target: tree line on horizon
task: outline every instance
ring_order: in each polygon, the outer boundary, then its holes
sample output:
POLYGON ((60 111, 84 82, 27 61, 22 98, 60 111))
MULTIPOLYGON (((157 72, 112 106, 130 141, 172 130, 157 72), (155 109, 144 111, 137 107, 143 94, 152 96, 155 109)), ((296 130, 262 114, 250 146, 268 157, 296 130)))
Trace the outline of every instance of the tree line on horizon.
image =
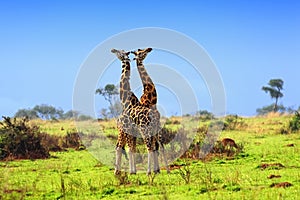
POLYGON ((45 104, 40 104, 42 105, 37 105, 32 108, 24 109, 20 109, 15 113, 14 117, 17 118, 27 117, 29 119, 38 119, 49 120, 70 119, 83 120, 87 120, 92 119, 92 117, 87 115, 80 114, 79 112, 72 110, 65 112, 60 108, 56 108, 53 106, 45 104))
MULTIPOLYGON (((291 107, 286 107, 282 104, 278 104, 279 99, 283 97, 284 96, 282 91, 283 89, 284 82, 281 78, 277 78, 275 79, 270 79, 267 86, 263 86, 261 89, 266 93, 270 95, 271 99, 275 99, 275 102, 269 105, 258 108, 256 110, 257 115, 264 115, 272 112, 287 113, 293 113, 296 111, 300 111, 300 105, 297 110, 291 107)), ((121 107, 120 103, 116 98, 119 93, 118 86, 113 84, 108 84, 103 88, 98 88, 95 93, 100 95, 103 96, 106 101, 108 101, 109 105, 108 109, 104 108, 103 107, 100 111, 100 116, 106 119, 106 118, 110 118, 118 116, 121 112, 121 107)))
MULTIPOLYGON (((40 104, 42 105, 37 105, 32 108, 24 109, 20 109, 15 113, 14 117, 18 118, 25 117, 32 119, 55 120, 64 119, 68 119, 85 120, 94 119, 90 116, 81 114, 79 112, 72 110, 65 112, 61 108, 57 108, 53 106, 45 104, 40 104)), ((262 90, 270 95, 271 99, 275 99, 275 102, 269 105, 258 108, 256 110, 257 115, 263 115, 267 114, 271 112, 288 113, 293 113, 296 111, 300 111, 300 106, 296 109, 290 107, 286 107, 282 104, 278 104, 279 99, 284 96, 283 91, 282 93, 284 82, 282 79, 271 79, 268 83, 268 85, 261 88, 262 90)), ((108 84, 103 88, 98 88, 95 92, 95 94, 101 95, 109 104, 108 108, 103 108, 99 111, 99 115, 101 119, 108 119, 116 117, 122 112, 122 107, 120 103, 117 98, 119 94, 118 86, 113 84, 108 84)))

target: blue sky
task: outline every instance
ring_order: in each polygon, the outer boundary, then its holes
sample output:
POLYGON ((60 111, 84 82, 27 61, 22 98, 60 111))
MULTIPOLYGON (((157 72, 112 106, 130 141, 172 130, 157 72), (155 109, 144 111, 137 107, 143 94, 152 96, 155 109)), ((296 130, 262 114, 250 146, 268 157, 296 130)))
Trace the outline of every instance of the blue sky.
MULTIPOLYGON (((228 113, 243 115, 254 115, 256 108, 271 104, 273 100, 260 89, 272 78, 282 78, 284 82, 284 97, 279 101, 286 106, 292 106, 297 109, 300 104, 300 96, 298 85, 300 70, 300 3, 296 1, 193 1, 51 1, 32 1, 1 1, 0 6, 0 77, 0 114, 12 116, 19 108, 31 108, 38 104, 47 104, 59 107, 66 111, 72 109, 72 98, 74 84, 81 65, 95 47, 108 38, 118 33, 137 28, 150 27, 158 27, 171 29, 182 33, 192 38, 204 48, 216 65, 221 75, 226 92, 226 105, 228 113)), ((109 105, 99 97, 99 109, 109 105)), ((161 105, 169 104, 162 100, 161 105)))

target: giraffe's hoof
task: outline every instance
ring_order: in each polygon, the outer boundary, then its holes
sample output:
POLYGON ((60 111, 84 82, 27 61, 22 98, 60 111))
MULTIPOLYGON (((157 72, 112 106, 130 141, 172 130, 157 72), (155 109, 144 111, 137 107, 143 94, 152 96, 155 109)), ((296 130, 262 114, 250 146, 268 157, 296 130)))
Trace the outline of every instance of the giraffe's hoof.
POLYGON ((160 169, 154 171, 155 174, 159 174, 160 173, 160 169))
POLYGON ((136 172, 130 172, 130 175, 136 175, 136 172))

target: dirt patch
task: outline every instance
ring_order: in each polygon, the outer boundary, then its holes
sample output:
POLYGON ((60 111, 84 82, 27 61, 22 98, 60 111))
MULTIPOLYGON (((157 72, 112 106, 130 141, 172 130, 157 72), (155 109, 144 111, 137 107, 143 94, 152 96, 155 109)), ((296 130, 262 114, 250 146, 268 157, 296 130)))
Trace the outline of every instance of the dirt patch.
POLYGON ((17 189, 5 189, 3 192, 7 194, 10 194, 14 192, 19 193, 23 193, 24 191, 25 190, 17 189))
POLYGON ((285 188, 290 187, 293 185, 291 183, 287 182, 282 182, 280 183, 273 183, 269 186, 271 187, 280 188, 280 187, 285 188))
POLYGON ((296 146, 292 143, 290 144, 285 145, 288 147, 292 147, 296 146))
POLYGON ((276 175, 272 174, 268 176, 268 179, 279 178, 282 176, 280 175, 276 175))
POLYGON ((263 170, 268 169, 278 169, 285 168, 283 167, 285 166, 280 163, 274 163, 268 164, 270 163, 266 163, 262 164, 258 167, 263 170))

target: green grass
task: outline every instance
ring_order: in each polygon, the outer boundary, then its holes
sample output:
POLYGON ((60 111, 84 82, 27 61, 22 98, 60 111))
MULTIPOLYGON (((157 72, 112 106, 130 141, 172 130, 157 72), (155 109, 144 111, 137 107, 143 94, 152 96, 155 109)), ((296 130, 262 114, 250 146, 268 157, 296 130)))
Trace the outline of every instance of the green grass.
MULTIPOLYGON (((124 174, 123 180, 116 178, 113 174, 113 169, 100 163, 87 151, 78 151, 70 150, 66 152, 51 153, 51 158, 43 160, 24 160, 0 162, 0 199, 119 199, 218 199, 300 199, 300 133, 282 135, 277 132, 288 120, 287 116, 269 118, 249 118, 243 119, 248 126, 235 130, 221 132, 220 138, 228 137, 232 138, 239 144, 244 144, 243 152, 233 158, 220 157, 204 162, 197 160, 178 160, 172 164, 178 165, 189 164, 180 170, 175 168, 169 175, 164 170, 152 180, 143 172, 133 175, 124 174), (293 186, 285 188, 270 187, 273 183, 288 182, 293 186), (188 184, 180 174, 187 171, 192 173, 188 184), (284 167, 268 167, 263 170, 260 166, 264 164, 273 164, 280 163, 284 167), (272 179, 267 178, 273 174, 282 176, 272 179), (294 143, 293 147, 286 146, 294 143)), ((52 130, 54 135, 64 125, 64 130, 75 128, 68 122, 54 122, 42 124, 42 128, 52 130)), ((113 131, 113 122, 103 125, 105 129, 110 126, 113 131)))

